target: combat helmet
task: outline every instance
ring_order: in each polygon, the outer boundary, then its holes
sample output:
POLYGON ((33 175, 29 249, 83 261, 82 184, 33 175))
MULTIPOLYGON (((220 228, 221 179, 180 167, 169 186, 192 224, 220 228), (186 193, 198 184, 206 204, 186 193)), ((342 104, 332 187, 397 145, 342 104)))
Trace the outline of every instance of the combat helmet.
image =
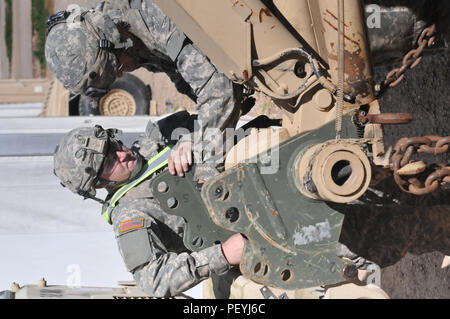
POLYGON ((45 45, 45 52, 47 63, 50 69, 67 89, 76 94, 82 93, 88 95, 94 96, 105 92, 117 77, 117 59, 114 54, 115 50, 127 49, 134 45, 131 39, 121 43, 120 34, 113 20, 107 15, 93 9, 88 10, 81 7, 72 5, 65 11, 61 11, 49 17, 47 21, 47 39, 45 45))
POLYGON ((82 127, 74 129, 63 136, 56 148, 54 154, 54 174, 61 180, 61 185, 86 198, 90 198, 103 203, 103 201, 95 197, 96 193, 95 189, 99 182, 99 176, 105 159, 110 148, 115 144, 121 144, 121 142, 115 139, 115 134, 120 131, 113 129, 104 129, 97 124, 95 127, 82 127))

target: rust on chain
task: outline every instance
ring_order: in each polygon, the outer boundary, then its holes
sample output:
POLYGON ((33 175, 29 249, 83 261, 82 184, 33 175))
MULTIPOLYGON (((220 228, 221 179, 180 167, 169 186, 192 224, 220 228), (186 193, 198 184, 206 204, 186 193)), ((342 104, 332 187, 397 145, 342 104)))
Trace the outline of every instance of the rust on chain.
POLYGON ((432 142, 436 142, 436 143, 435 147, 431 147, 428 145, 423 145, 419 148, 418 152, 423 153, 434 155, 442 154, 448 151, 449 147, 450 137, 446 137, 442 138, 438 136, 433 136, 429 137, 432 142))
POLYGON ((402 66, 394 69, 387 74, 386 78, 382 84, 379 90, 380 94, 384 92, 387 88, 391 88, 395 87, 404 79, 406 71, 414 68, 421 62, 422 58, 422 54, 424 50, 428 47, 430 47, 434 44, 435 40, 436 25, 434 24, 423 30, 418 40, 418 47, 409 51, 404 57, 402 62, 402 66))
POLYGON ((412 145, 408 147, 407 147, 405 151, 405 153, 403 157, 400 162, 400 167, 404 167, 405 166, 409 163, 411 158, 415 151, 413 146, 412 145))
POLYGON ((410 163, 413 155, 417 153, 423 153, 433 155, 443 154, 449 150, 450 136, 445 137, 435 136, 421 136, 423 137, 402 138, 398 141, 394 149, 394 153, 391 159, 392 161, 394 173, 394 180, 403 191, 417 195, 424 195, 436 191, 441 184, 450 183, 450 167, 442 163, 438 163, 439 168, 429 175, 423 183, 418 180, 418 178, 410 178, 406 180, 401 177, 399 173, 400 169, 410 163))

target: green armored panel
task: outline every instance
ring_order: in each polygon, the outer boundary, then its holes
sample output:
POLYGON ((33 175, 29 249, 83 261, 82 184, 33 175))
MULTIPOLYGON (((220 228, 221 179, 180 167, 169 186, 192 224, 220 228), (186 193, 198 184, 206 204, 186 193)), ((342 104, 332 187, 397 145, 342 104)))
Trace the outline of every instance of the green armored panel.
MULTIPOLYGON (((153 181, 153 194, 166 212, 182 216, 188 221, 188 229, 184 238, 185 245, 194 251, 224 240, 234 233, 241 232, 248 240, 240 266, 243 275, 261 284, 288 289, 298 289, 339 282, 343 280, 344 261, 336 256, 336 249, 344 216, 330 207, 327 202, 305 196, 296 184, 295 169, 299 157, 312 146, 334 139, 336 123, 332 122, 319 129, 296 136, 282 143, 265 154, 224 172, 205 183, 200 194, 192 177, 194 172, 190 171, 184 178, 176 177, 164 172, 153 181), (267 170, 275 158, 277 162, 274 170, 267 174, 267 170)), ((350 116, 344 116, 342 139, 358 139, 358 131, 350 116)))
MULTIPOLYGON (((346 264, 335 254, 344 216, 334 210, 325 202, 304 196, 295 184, 295 163, 302 151, 312 146, 333 139, 335 134, 333 122, 317 130, 291 138, 270 151, 267 157, 278 160, 278 168, 273 174, 263 174, 265 166, 272 164, 262 157, 228 170, 208 182, 202 189, 202 196, 214 220, 224 228, 244 234, 249 240, 244 252, 240 267, 243 275, 258 283, 288 289, 300 289, 324 284, 336 283, 343 280, 342 272, 346 264)), ((358 133, 349 115, 344 120, 343 138, 358 138, 358 133)))
POLYGON ((152 191, 155 198, 159 202, 161 207, 165 212, 183 217, 187 222, 187 226, 185 231, 183 240, 186 247, 194 252, 211 246, 218 243, 222 243, 234 233, 215 225, 202 200, 196 184, 193 180, 195 170, 195 166, 192 166, 189 172, 185 173, 185 177, 173 176, 167 171, 160 174, 152 181, 152 191))
MULTIPOLYGON (((334 122, 317 130, 294 137, 284 142, 278 148, 274 148, 265 157, 261 156, 256 160, 250 160, 224 172, 207 183, 202 190, 202 196, 214 220, 224 228, 244 234, 250 242, 246 247, 240 267, 243 275, 258 283, 288 289, 300 289, 325 284, 335 283, 343 280, 342 272, 346 264, 335 255, 344 216, 334 210, 325 202, 304 196, 298 189, 295 179, 295 163, 302 152, 310 147, 334 138, 334 122), (268 165, 274 164, 267 158, 278 160, 277 168, 273 174, 263 174, 268 165)), ((344 120, 343 138, 358 138, 357 128, 352 123, 351 116, 346 116, 344 120)))

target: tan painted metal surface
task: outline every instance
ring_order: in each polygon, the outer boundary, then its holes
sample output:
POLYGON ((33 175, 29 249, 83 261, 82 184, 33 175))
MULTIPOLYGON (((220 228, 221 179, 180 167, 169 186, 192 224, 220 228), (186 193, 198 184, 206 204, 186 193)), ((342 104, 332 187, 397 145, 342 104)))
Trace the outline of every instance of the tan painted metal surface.
MULTIPOLYGON (((339 52, 338 43, 339 18, 337 1, 324 0, 312 1, 274 1, 274 5, 279 12, 272 12, 259 0, 227 0, 215 1, 213 6, 206 0, 191 1, 185 0, 155 0, 156 4, 196 43, 221 71, 233 80, 248 85, 272 98, 274 102, 284 110, 282 123, 287 136, 294 136, 300 133, 317 129, 327 123, 341 117, 336 111, 336 92, 338 80, 338 57, 340 52, 344 54, 344 92, 355 100, 344 103, 343 115, 370 102, 369 114, 380 114, 379 104, 374 99, 372 88, 372 71, 361 0, 345 0, 342 15, 344 46, 339 52), (281 13, 300 35, 301 39, 291 34, 276 16, 281 13), (326 71, 321 75, 319 68, 326 71)), ((341 202, 346 202, 356 199, 367 189, 370 178, 370 166, 367 158, 359 147, 338 140, 342 147, 328 153, 316 167, 315 177, 319 185, 319 198, 341 202), (331 171, 336 164, 343 161, 348 161, 354 172, 345 184, 339 187, 331 180, 331 171)), ((237 162, 256 155, 260 143, 248 143, 251 139, 261 137, 264 131, 256 132, 233 148, 228 157, 228 167, 237 162)), ((384 154, 383 134, 381 124, 369 124, 364 137, 371 140, 376 160, 384 154)), ((266 141, 266 145, 274 144, 266 141)))
POLYGON ((316 145, 307 150, 296 165, 299 190, 305 195, 312 198, 341 203, 347 203, 357 199, 365 193, 370 183, 372 172, 369 160, 361 148, 355 141, 349 142, 348 140, 338 141, 333 140, 328 142, 316 145), (350 171, 346 178, 338 182, 334 176, 334 170, 346 166, 348 167, 350 171), (310 180, 314 183, 316 190, 312 191, 306 187, 305 182, 310 180))
MULTIPOLYGON (((365 22, 362 7, 362 2, 359 0, 346 0, 344 3, 344 36, 345 72, 344 92, 353 94, 356 98, 356 101, 359 105, 371 103, 374 99, 373 92, 373 74, 370 57, 370 49, 367 39, 365 22)), ((337 41, 338 37, 338 14, 337 1, 322 0, 318 0, 317 3, 319 10, 314 11, 316 15, 320 14, 320 22, 324 31, 324 35, 327 52, 327 58, 331 77, 333 82, 337 84, 338 58, 339 54, 337 41)))
MULTIPOLYGON (((191 1, 187 0, 155 0, 156 4, 193 40, 221 71, 233 80, 250 86, 272 98, 275 104, 284 109, 283 120, 283 127, 287 128, 291 136, 320 127, 336 118, 334 94, 338 83, 338 14, 337 1, 323 0, 277 0, 272 3, 278 12, 272 12, 260 0, 225 0, 215 1, 213 6, 206 0, 191 1), (293 36, 278 18, 280 14, 297 32, 299 36, 293 36), (319 69, 325 70, 319 79, 319 69)), ((361 0, 346 0, 344 4, 344 21, 345 93, 354 98, 354 102, 344 104, 344 114, 374 100, 372 85, 373 79, 370 55, 361 0)), ((385 153, 382 145, 378 145, 377 155, 385 153)), ((378 129, 377 138, 381 135, 378 129)))
POLYGON ((32 103, 43 102, 50 86, 50 81, 46 79, 20 79, 16 80, 12 79, 5 79, 0 81, 0 103, 8 104, 9 103, 32 103))
POLYGON ((228 153, 225 162, 225 169, 229 169, 235 166, 239 163, 256 156, 281 143, 290 137, 288 131, 285 129, 278 129, 271 128, 267 129, 252 129, 251 134, 240 140, 228 153))
POLYGON ((155 2, 202 50, 222 72, 236 82, 248 82, 251 78, 253 83, 271 97, 294 98, 299 94, 295 93, 306 84, 311 86, 310 76, 300 77, 295 74, 294 70, 299 59, 306 59, 301 53, 302 44, 294 38, 268 8, 260 0, 230 1, 216 1, 212 7, 209 0, 199 0, 194 2, 187 0, 156 0, 155 2))
POLYGON ((326 50, 322 43, 324 43, 322 33, 317 27, 313 20, 311 9, 310 0, 274 0, 274 4, 284 17, 312 49, 316 51, 320 56, 325 55, 326 50))
MULTIPOLYGON (((389 299, 388 295, 384 290, 374 284, 364 285, 360 283, 346 282, 342 282, 331 286, 315 287, 292 290, 288 290, 272 287, 267 287, 254 282, 243 276, 239 276, 232 284, 230 290, 230 299, 389 299)), ((214 295, 211 278, 202 283, 202 294, 204 299, 215 299, 214 295)))
POLYGON ((44 103, 43 109, 42 116, 69 116, 69 102, 70 94, 68 90, 64 88, 61 82, 54 78, 53 80, 49 81, 49 88, 46 94, 45 99, 43 99, 44 103))

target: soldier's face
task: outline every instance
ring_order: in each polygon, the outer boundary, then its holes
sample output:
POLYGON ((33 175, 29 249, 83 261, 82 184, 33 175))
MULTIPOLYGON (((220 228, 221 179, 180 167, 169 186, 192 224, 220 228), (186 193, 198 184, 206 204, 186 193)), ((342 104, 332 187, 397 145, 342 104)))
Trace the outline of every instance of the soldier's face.
POLYGON ((102 171, 100 177, 108 181, 115 182, 121 182, 127 180, 131 174, 137 162, 136 156, 125 146, 121 145, 119 148, 115 148, 109 151, 104 163, 102 171))

